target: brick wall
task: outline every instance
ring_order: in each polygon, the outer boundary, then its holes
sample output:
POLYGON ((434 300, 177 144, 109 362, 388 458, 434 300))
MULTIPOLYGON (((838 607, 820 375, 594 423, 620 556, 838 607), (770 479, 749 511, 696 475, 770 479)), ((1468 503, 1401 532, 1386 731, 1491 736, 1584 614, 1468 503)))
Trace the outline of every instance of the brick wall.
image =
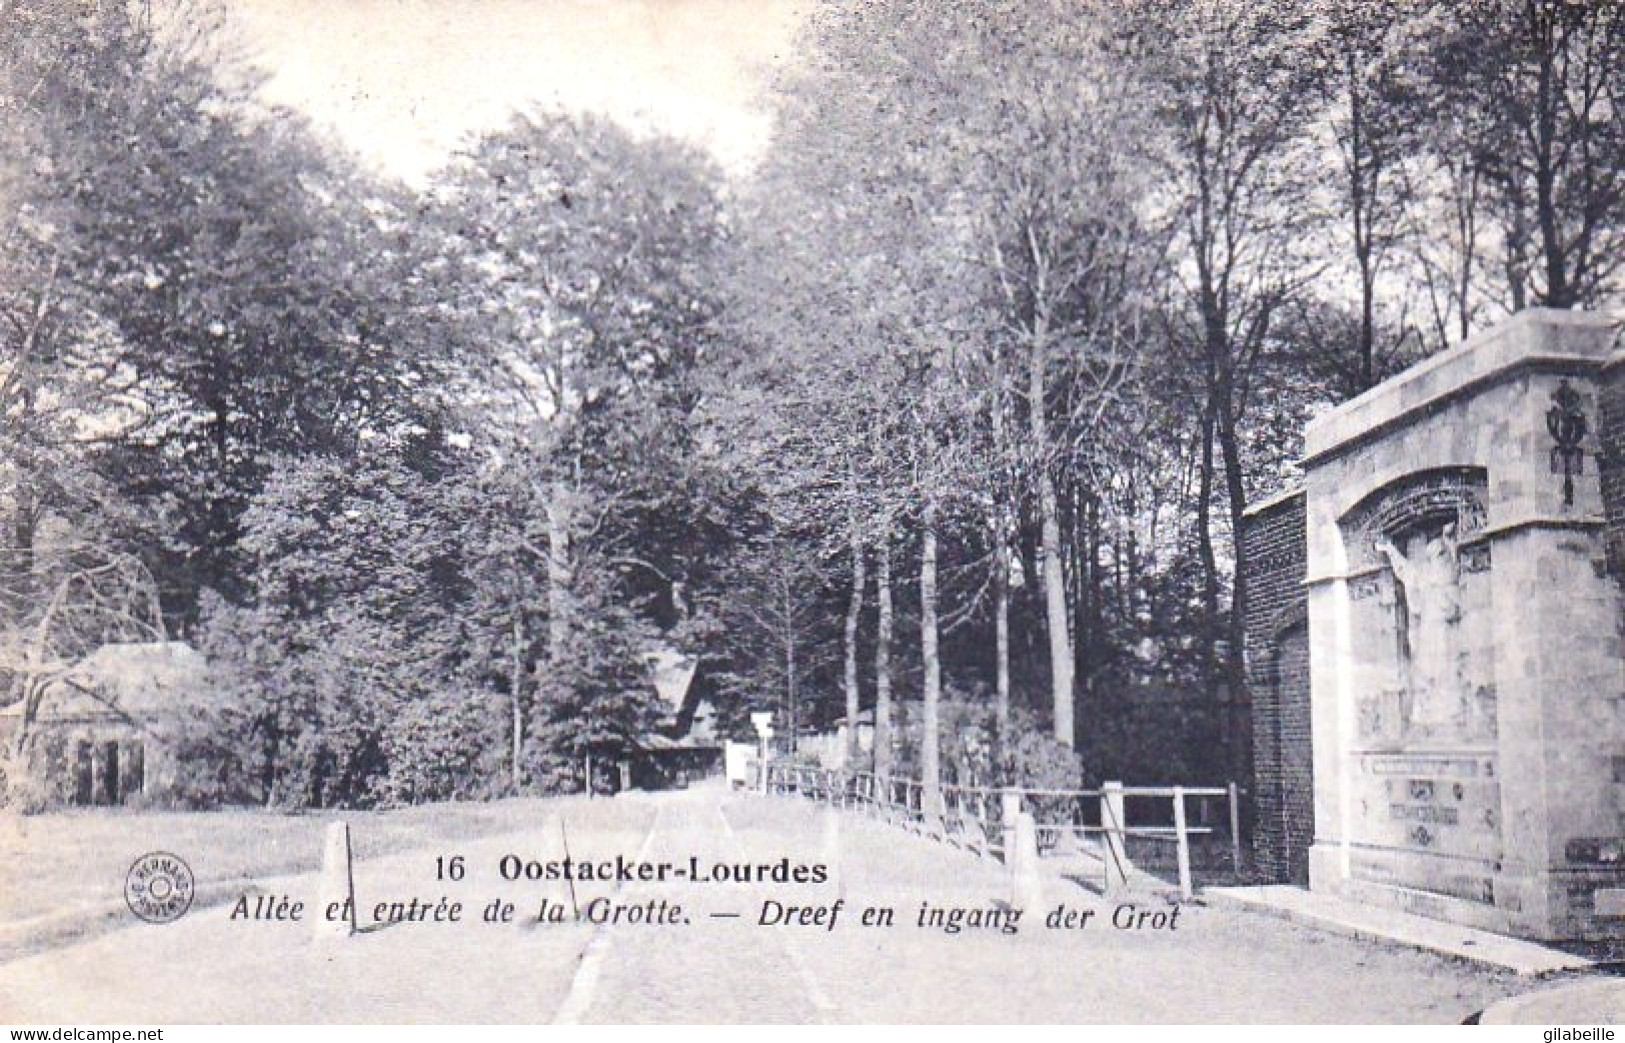
POLYGON ((1311 744, 1304 579, 1306 567, 1305 500, 1301 491, 1279 497, 1247 512, 1242 533, 1246 555, 1246 666, 1252 709, 1253 751, 1254 852, 1256 865, 1266 880, 1307 883, 1307 850, 1313 835, 1311 744))

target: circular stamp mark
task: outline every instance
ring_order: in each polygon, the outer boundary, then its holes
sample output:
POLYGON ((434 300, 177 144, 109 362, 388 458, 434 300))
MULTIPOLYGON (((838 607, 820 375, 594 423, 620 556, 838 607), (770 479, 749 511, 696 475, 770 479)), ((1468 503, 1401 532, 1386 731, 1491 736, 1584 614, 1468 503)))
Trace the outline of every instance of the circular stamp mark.
POLYGON ((194 877, 190 868, 180 857, 167 852, 157 851, 143 855, 134 862, 126 875, 125 896, 129 907, 135 915, 146 922, 160 924, 173 922, 185 914, 192 904, 195 888, 194 877))

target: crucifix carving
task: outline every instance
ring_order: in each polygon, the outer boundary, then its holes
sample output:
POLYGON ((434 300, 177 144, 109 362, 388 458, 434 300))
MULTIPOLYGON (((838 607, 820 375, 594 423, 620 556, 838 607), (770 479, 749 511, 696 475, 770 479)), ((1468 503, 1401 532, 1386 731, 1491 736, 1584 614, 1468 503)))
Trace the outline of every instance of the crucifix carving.
POLYGON ((1563 475, 1564 506, 1572 506, 1574 502, 1574 475, 1583 473, 1584 453, 1581 443, 1587 432, 1588 424, 1581 407, 1579 394, 1564 377, 1552 397, 1553 404, 1546 413, 1547 428, 1557 445, 1551 450, 1551 471, 1563 475))

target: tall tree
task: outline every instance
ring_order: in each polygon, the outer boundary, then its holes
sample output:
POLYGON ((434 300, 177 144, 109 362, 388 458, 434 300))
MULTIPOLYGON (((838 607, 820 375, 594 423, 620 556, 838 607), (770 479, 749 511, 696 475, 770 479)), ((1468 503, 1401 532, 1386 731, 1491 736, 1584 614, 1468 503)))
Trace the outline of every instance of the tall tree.
POLYGON ((626 132, 596 118, 519 118, 507 130, 481 138, 447 178, 442 206, 444 253, 435 263, 448 266, 462 314, 463 348, 470 368, 468 417, 509 464, 530 474, 545 510, 546 530, 539 549, 547 568, 547 619, 550 653, 563 655, 570 640, 578 562, 576 542, 612 514, 623 489, 593 469, 595 417, 626 414, 619 404, 648 395, 675 361, 693 359, 712 315, 704 259, 720 232, 708 167, 692 153, 668 142, 635 142, 626 132))
POLYGON ((762 533, 740 545, 729 567, 729 594, 720 614, 730 631, 728 669, 719 676, 723 693, 746 704, 778 711, 789 750, 793 753, 801 731, 816 722, 812 695, 828 677, 827 668, 835 661, 835 630, 829 623, 835 602, 816 555, 808 553, 808 533, 795 531, 788 518, 778 517, 762 533))
POLYGON ((1326 6, 1325 59, 1328 69, 1323 78, 1340 173, 1339 210, 1346 215, 1346 236, 1359 295, 1352 355, 1340 392, 1351 397, 1380 381, 1399 341, 1408 335, 1403 315, 1385 331, 1380 312, 1379 281, 1393 264, 1397 250, 1414 224, 1413 187, 1419 174, 1415 162, 1430 123, 1425 59, 1429 38, 1438 31, 1438 18, 1414 4, 1336 0, 1326 6))
POLYGON ((215 597, 204 616, 202 641, 231 697, 215 733, 234 751, 243 786, 269 805, 298 807, 410 802, 489 793, 496 778, 484 765, 499 762, 502 706, 484 682, 482 649, 499 648, 503 630, 475 614, 476 529, 467 522, 481 516, 471 454, 452 450, 433 434, 389 444, 372 443, 360 456, 281 457, 244 518, 243 550, 254 562, 251 601, 235 606, 215 597))
POLYGON ((1494 0, 1484 3, 1463 1, 1450 4, 1453 26, 1437 58, 1438 83, 1459 103, 1475 113, 1474 159, 1492 191, 1508 300, 1513 311, 1532 304, 1563 308, 1594 304, 1615 285, 1625 255, 1625 125, 1618 114, 1625 97, 1625 10, 1619 3, 1558 0, 1494 0))
POLYGON ((1067 472, 1070 451, 1090 443, 1106 409, 1133 370, 1134 341, 1128 300, 1140 292, 1157 255, 1157 235, 1143 223, 1141 192, 1147 183, 1136 149, 1145 132, 1129 99, 1083 70, 1104 59, 1101 11, 1052 11, 1051 29, 1039 34, 1020 32, 1023 13, 1000 7, 976 36, 972 54, 991 82, 971 84, 957 74, 968 110, 981 118, 967 157, 976 160, 980 249, 994 276, 990 305, 995 343, 1008 339, 1019 356, 1024 379, 1028 427, 1024 473, 1034 488, 1040 531, 1038 547, 1050 655, 1052 724, 1056 740, 1069 746, 1075 741, 1074 636, 1086 624, 1071 613, 1058 482, 1086 483, 1086 476, 1067 472))
MULTIPOLYGON (((882 4, 828 11, 809 32, 810 70, 787 125, 801 130, 798 157, 816 158, 821 197, 862 216, 887 270, 916 289, 898 299, 914 310, 891 331, 914 324, 940 344, 974 335, 998 354, 1018 356, 1026 402, 1026 465, 1020 469, 1040 517, 1038 549, 1050 653, 1052 728, 1060 741, 1074 742, 1073 639, 1057 487, 1066 446, 1095 420, 1094 412, 1125 374, 1126 339, 1117 335, 1118 305, 1133 282, 1136 208, 1128 203, 1135 171, 1131 109, 1089 72, 1100 45, 1101 12, 1054 5, 1035 18, 1030 6, 986 2, 961 9, 882 4), (894 156, 888 140, 909 143, 894 156), (892 41, 884 50, 871 46, 877 37, 892 41)), ((916 501, 923 511, 931 500, 923 490, 916 501)))
POLYGON ((153 45, 151 29, 136 10, 117 5, 85 14, 75 4, 44 3, 5 10, 6 28, 0 39, 0 211, 0 508, 5 520, 0 541, 0 627, 37 620, 36 543, 41 523, 52 513, 87 511, 109 491, 95 483, 88 467, 94 447, 138 425, 141 415, 129 407, 134 376, 124 363, 124 347, 93 311, 90 298, 74 277, 73 259, 82 245, 73 239, 74 207, 68 188, 96 158, 101 146, 80 113, 103 109, 141 88, 141 55, 153 45))
POLYGON ((364 435, 418 422, 412 410, 424 396, 395 394, 404 382, 435 387, 404 328, 394 325, 381 288, 398 282, 373 204, 376 192, 327 151, 293 113, 256 108, 245 88, 229 88, 209 9, 173 14, 166 30, 99 75, 122 77, 122 88, 88 92, 71 111, 70 134, 42 157, 63 195, 62 269, 120 349, 116 371, 131 381, 118 400, 122 410, 147 419, 100 455, 99 467, 125 496, 143 501, 163 522, 140 538, 165 548, 158 565, 170 610, 183 620, 194 618, 199 590, 208 585, 236 598, 243 594, 246 563, 236 550, 242 516, 265 478, 269 454, 350 451, 364 435))
POLYGON ((1227 614, 1220 607, 1221 575, 1215 540, 1227 532, 1235 576, 1246 570, 1237 534, 1248 496, 1242 425, 1256 363, 1269 344, 1271 327, 1283 305, 1300 292, 1313 268, 1303 249, 1320 215, 1306 203, 1315 167, 1306 154, 1320 68, 1301 59, 1314 53, 1320 24, 1300 5, 1257 6, 1223 0, 1147 0, 1135 8, 1127 44, 1163 127, 1170 185, 1178 201, 1175 274, 1185 297, 1168 337, 1192 351, 1199 429, 1197 531, 1205 576, 1206 648, 1227 647, 1222 665, 1209 661, 1208 684, 1241 699, 1245 586, 1232 582, 1227 614), (1216 501, 1225 505, 1224 530, 1217 526, 1211 512, 1216 501))

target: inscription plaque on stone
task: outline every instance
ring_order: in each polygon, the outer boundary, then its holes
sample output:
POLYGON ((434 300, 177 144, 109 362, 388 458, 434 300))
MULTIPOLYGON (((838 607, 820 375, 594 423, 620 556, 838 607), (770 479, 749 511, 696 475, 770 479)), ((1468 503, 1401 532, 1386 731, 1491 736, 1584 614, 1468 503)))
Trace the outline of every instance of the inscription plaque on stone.
MULTIPOLYGON (((1363 844, 1406 851, 1493 862, 1500 854, 1500 792, 1493 756, 1461 757, 1431 757, 1366 753, 1359 756, 1360 770, 1356 780, 1355 821, 1351 839, 1363 844)), ((1426 881, 1418 881, 1415 885, 1426 889, 1426 881)))
POLYGON ((1613 918, 1625 917, 1625 889, 1613 888, 1598 888, 1593 893, 1594 912, 1597 916, 1613 918))

